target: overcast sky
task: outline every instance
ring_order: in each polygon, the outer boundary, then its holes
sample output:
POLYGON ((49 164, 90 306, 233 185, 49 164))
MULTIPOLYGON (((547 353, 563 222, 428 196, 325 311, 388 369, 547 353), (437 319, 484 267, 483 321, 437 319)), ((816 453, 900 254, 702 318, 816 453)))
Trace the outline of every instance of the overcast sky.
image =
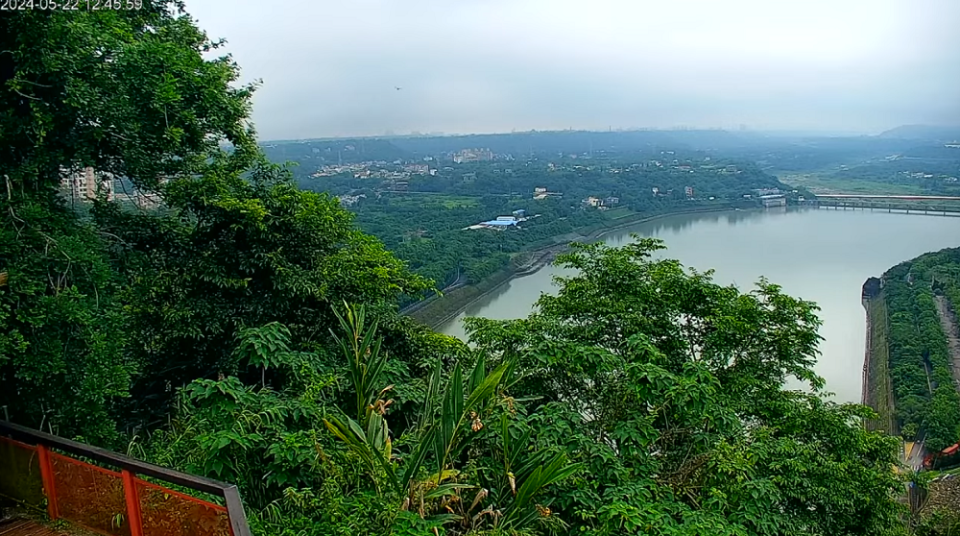
POLYGON ((222 37, 243 70, 243 79, 264 81, 255 96, 253 117, 261 140, 419 132, 469 133, 520 130, 592 129, 682 126, 875 133, 903 123, 960 124, 960 0, 284 0, 187 0, 187 9, 212 38, 222 37))

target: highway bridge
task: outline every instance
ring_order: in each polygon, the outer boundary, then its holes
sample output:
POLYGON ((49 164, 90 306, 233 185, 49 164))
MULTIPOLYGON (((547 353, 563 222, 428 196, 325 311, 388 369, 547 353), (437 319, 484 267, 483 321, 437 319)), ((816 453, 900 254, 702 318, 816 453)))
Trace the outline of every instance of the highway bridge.
POLYGON ((887 200, 936 201, 955 201, 960 202, 960 196, 934 196, 912 195, 879 195, 857 194, 817 194, 816 197, 818 200, 827 199, 856 199, 887 200))
POLYGON ((960 197, 956 196, 891 195, 853 194, 827 194, 817 195, 813 202, 820 208, 840 210, 878 210, 890 212, 922 214, 960 217, 960 197))

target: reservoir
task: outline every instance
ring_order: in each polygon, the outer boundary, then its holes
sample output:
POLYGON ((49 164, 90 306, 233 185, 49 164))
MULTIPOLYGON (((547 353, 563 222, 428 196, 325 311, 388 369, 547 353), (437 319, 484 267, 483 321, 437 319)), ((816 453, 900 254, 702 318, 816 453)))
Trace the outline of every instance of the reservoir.
MULTIPOLYGON (((826 388, 840 402, 860 402, 865 340, 865 313, 860 300, 861 287, 866 278, 880 275, 894 265, 930 251, 960 246, 960 218, 863 210, 810 209, 775 209, 675 215, 613 231, 602 239, 607 245, 620 246, 632 240, 631 233, 663 239, 667 248, 660 257, 672 258, 700 271, 715 269, 714 280, 722 285, 734 284, 742 291, 750 291, 761 276, 782 287, 786 294, 818 303, 821 310, 821 355, 815 369, 826 381, 826 388)), ((461 320, 469 315, 497 319, 525 318, 542 292, 556 292, 551 278, 558 275, 571 275, 571 271, 548 266, 533 274, 511 280, 473 303, 453 319, 439 327, 440 332, 466 339, 461 320)))

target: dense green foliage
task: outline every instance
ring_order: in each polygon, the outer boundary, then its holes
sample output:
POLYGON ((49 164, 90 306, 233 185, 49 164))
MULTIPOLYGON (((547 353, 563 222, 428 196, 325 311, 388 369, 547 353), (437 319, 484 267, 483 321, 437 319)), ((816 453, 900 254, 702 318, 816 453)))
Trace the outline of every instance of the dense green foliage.
POLYGON ((127 333, 138 341, 128 349, 143 369, 135 387, 140 405, 162 396, 167 384, 182 385, 198 377, 213 377, 221 373, 235 373, 238 365, 230 350, 239 329, 278 321, 290 327, 294 341, 319 345, 329 336, 325 327, 332 321, 330 306, 338 300, 363 301, 373 304, 395 303, 398 294, 418 292, 428 287, 424 281, 412 275, 375 240, 351 227, 351 216, 328 197, 298 190, 294 185, 271 176, 272 168, 255 169, 250 184, 238 175, 171 184, 165 191, 168 207, 180 209, 170 216, 122 213, 114 203, 98 211, 100 226, 124 244, 119 256, 130 282, 125 294, 128 310, 127 333))
POLYGON ((960 304, 960 249, 946 249, 939 252, 927 254, 889 269, 883 276, 884 292, 888 310, 890 371, 893 386, 897 416, 902 434, 908 439, 925 438, 926 446, 934 452, 960 441, 960 399, 954 379, 950 352, 935 301, 941 299, 946 307, 955 312, 960 304))
POLYGON ((286 330, 275 323, 239 334, 238 354, 249 369, 280 370, 288 380, 281 390, 231 377, 196 381, 181 392, 172 427, 155 434, 145 451, 159 461, 238 482, 245 491, 257 528, 269 534, 427 534, 433 526, 448 534, 488 533, 631 534, 900 534, 896 441, 861 427, 868 408, 827 402, 816 393, 823 381, 811 372, 819 339, 815 305, 783 295, 777 286, 764 282, 750 295, 711 282, 709 274, 688 273, 675 260, 650 261, 660 243, 644 240, 620 249, 584 245, 559 260, 581 274, 562 281, 558 297, 543 296, 536 314, 519 321, 470 320, 474 351, 456 344, 422 376, 391 373, 399 359, 383 351, 381 339, 359 309, 345 308, 336 329, 339 357, 329 362, 315 352, 293 351, 286 330), (779 385, 790 375, 809 381, 815 393, 784 391, 779 385))
MULTIPOLYGON (((831 403, 821 396, 822 380, 812 372, 819 340, 816 305, 784 295, 765 280, 747 295, 651 255, 662 245, 646 240, 620 249, 581 245, 559 262, 578 270, 526 320, 470 322, 474 347, 431 331, 396 312, 401 297, 426 291, 429 286, 379 241, 354 227, 354 216, 326 194, 301 190, 284 170, 266 162, 247 121, 252 87, 234 87, 238 69, 229 58, 203 59, 215 47, 175 2, 156 0, 140 11, 0 13, 0 176, 0 385, 0 403, 15 422, 137 454, 158 463, 239 484, 255 534, 268 535, 490 535, 579 534, 880 535, 901 533, 896 439, 863 430, 869 408, 831 403), (63 175, 87 166, 114 174, 133 187, 162 197, 163 211, 141 211, 102 199, 78 212, 58 192, 63 175), (788 375, 809 383, 809 393, 781 389, 788 375)), ((688 184, 732 199, 749 188, 778 185, 773 178, 745 167, 742 174, 639 167, 631 171, 533 170, 518 184, 566 188, 571 196, 619 194, 629 210, 656 210, 643 188, 651 183, 675 195, 688 184)), ((473 265, 451 253, 481 278, 483 256, 494 262, 513 249, 608 216, 549 200, 526 241, 498 232, 496 250, 478 241, 473 265)), ((415 209, 398 201, 381 234, 403 236, 415 209)), ((389 241, 414 257, 444 256, 425 241, 389 241)), ((497 211, 514 206, 482 194, 462 210, 497 211)))
POLYGON ((479 349, 528 371, 513 395, 531 400, 525 410, 543 426, 537 442, 544 446, 560 446, 588 469, 553 493, 557 507, 572 516, 582 532, 598 534, 879 534, 894 529, 897 509, 890 500, 899 484, 888 468, 895 462, 896 441, 880 434, 868 433, 853 423, 870 412, 856 406, 837 406, 811 394, 784 391, 779 387, 788 374, 808 381, 815 390, 822 381, 810 372, 819 339, 814 305, 782 295, 778 287, 762 281, 750 295, 712 283, 709 274, 687 273, 675 260, 651 261, 651 255, 660 245, 654 240, 640 240, 617 250, 600 245, 580 246, 558 262, 580 271, 578 276, 560 279, 559 295, 541 297, 536 314, 519 321, 470 320, 470 332, 479 349), (814 483, 831 474, 829 486, 814 483))

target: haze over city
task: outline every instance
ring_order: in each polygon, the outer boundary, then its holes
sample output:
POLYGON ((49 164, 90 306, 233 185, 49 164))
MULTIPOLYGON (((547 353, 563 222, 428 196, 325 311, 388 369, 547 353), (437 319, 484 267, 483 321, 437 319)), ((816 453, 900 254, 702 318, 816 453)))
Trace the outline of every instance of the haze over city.
POLYGON ((263 79, 254 101, 254 120, 262 139, 395 134, 415 132, 500 132, 531 129, 673 127, 805 130, 844 133, 873 133, 905 123, 957 124, 960 120, 960 35, 952 29, 960 17, 960 3, 953 0, 738 0, 719 2, 708 0, 637 1, 501 0, 454 2, 436 0, 323 2, 292 0, 280 3, 227 0, 196 0, 187 7, 213 38, 228 37, 226 48, 242 66, 243 81, 263 79))

